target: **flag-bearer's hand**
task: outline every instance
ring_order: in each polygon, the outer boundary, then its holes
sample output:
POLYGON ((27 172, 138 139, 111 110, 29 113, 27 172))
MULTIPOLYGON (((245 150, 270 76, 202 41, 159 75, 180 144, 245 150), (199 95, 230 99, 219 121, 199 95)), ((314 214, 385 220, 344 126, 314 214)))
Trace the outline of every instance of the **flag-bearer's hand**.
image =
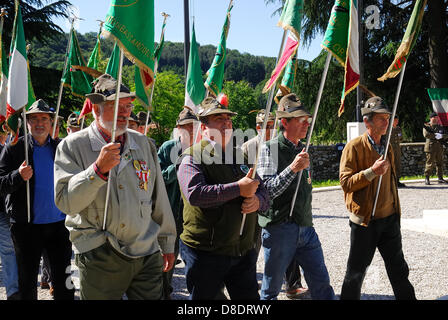
POLYGON ((26 162, 27 161, 24 161, 19 168, 19 173, 24 181, 28 181, 33 175, 33 171, 32 167, 27 165, 26 162))
POLYGON ((244 214, 252 213, 257 211, 259 207, 260 204, 259 199, 255 194, 254 196, 249 198, 245 198, 241 207, 241 213, 244 214))
POLYGON ((239 186, 240 190, 240 194, 242 197, 249 198, 254 196, 260 182, 256 179, 251 178, 253 174, 254 169, 252 168, 251 168, 245 177, 241 179, 237 182, 239 186))
POLYGON ((377 175, 379 175, 381 176, 385 174, 389 168, 390 167, 390 163, 388 159, 384 160, 384 156, 383 155, 377 160, 376 160, 372 167, 373 172, 377 175))
POLYGON ((162 254, 163 258, 163 263, 164 261, 163 268, 163 272, 167 272, 173 268, 175 259, 174 253, 168 253, 166 254, 162 254))
POLYGON ((304 169, 309 167, 310 163, 309 153, 305 152, 305 148, 303 148, 301 152, 298 154, 296 156, 292 163, 290 165, 290 169, 295 173, 296 173, 304 169))
POLYGON ((102 174, 107 174, 109 171, 120 163, 120 143, 110 143, 104 146, 103 146, 98 157, 96 161, 96 165, 102 174))

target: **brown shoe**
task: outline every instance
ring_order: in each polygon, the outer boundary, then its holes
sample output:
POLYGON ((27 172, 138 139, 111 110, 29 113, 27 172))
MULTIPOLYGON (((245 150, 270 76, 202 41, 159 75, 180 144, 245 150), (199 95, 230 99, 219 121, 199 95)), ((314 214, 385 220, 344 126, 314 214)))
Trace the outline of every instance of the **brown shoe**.
POLYGON ((48 282, 42 281, 41 282, 41 289, 50 289, 50 286, 48 282))
POLYGON ((294 289, 286 292, 287 299, 288 298, 293 300, 300 299, 305 299, 308 294, 308 289, 303 287, 299 287, 301 288, 294 289))
POLYGON ((54 288, 52 285, 49 290, 49 292, 51 296, 54 296, 54 288))

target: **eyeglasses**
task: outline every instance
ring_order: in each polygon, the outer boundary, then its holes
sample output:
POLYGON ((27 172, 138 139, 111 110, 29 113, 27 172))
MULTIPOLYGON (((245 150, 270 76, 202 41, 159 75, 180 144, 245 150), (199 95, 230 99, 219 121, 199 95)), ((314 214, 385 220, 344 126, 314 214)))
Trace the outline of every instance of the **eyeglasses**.
MULTIPOLYGON (((119 109, 132 110, 133 110, 134 106, 133 104, 129 103, 130 104, 123 105, 119 104, 119 109)), ((105 106, 110 108, 114 108, 114 103, 109 103, 105 104, 105 106)))
POLYGON ((310 118, 301 117, 297 119, 299 120, 297 121, 301 124, 304 124, 306 122, 309 124, 311 124, 312 120, 312 118, 308 117, 310 118))
POLYGON ((44 123, 48 123, 52 120, 49 118, 39 118, 31 117, 30 119, 30 116, 27 120, 32 124, 35 124, 40 122, 44 123))

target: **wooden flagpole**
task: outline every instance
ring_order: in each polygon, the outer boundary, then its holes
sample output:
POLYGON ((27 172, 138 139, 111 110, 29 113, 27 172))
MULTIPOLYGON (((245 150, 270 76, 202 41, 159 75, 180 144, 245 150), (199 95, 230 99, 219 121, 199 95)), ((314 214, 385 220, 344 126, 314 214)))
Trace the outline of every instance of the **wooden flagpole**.
MULTIPOLYGON (((117 123, 120 95, 122 79, 123 59, 124 56, 122 47, 121 49, 120 47, 119 63, 118 76, 116 88, 116 95, 114 103, 114 115, 113 126, 111 136, 111 143, 115 142, 116 134, 117 123)), ((108 206, 110 194, 110 187, 112 175, 112 169, 109 175, 107 185, 104 216, 103 223, 103 231, 106 230, 106 225, 108 210, 108 206)))
MULTIPOLYGON (((403 70, 402 68, 401 72, 397 89, 393 108, 392 113, 390 117, 388 129, 386 137, 386 145, 384 153, 384 161, 387 157, 388 152, 391 135, 392 130, 393 126, 393 121, 395 117, 398 103, 399 97, 401 90, 403 80, 406 67, 407 61, 403 64, 403 70)), ((378 198, 383 176, 381 175, 378 182, 374 203, 372 211, 372 217, 374 217, 376 209, 378 198)))

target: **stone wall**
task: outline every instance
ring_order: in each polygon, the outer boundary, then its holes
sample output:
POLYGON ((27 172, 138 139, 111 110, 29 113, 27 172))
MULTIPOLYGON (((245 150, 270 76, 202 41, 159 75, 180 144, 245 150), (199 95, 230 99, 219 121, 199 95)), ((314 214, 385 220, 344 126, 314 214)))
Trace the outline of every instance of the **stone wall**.
MULTIPOLYGON (((340 153, 335 145, 330 146, 310 146, 309 151, 312 163, 312 176, 313 180, 325 181, 329 179, 334 180, 339 179, 339 169, 340 153)), ((402 176, 408 176, 423 175, 425 166, 426 156, 424 150, 424 142, 418 143, 402 143, 401 146, 402 155, 401 159, 402 169, 402 176)), ((444 171, 446 177, 448 174, 448 154, 445 148, 444 157, 444 171)))

